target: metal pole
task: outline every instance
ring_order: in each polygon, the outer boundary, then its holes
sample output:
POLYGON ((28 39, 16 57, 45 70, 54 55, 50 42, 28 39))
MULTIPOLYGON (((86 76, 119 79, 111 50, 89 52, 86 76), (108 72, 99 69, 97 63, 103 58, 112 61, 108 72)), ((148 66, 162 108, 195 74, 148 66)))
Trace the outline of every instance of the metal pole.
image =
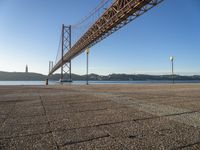
POLYGON ((62 59, 61 72, 61 82, 63 79, 63 64, 64 66, 63 61, 64 47, 64 23, 62 26, 62 44, 61 42, 62 46, 61 59, 62 59))
POLYGON ((48 77, 46 80, 46 85, 48 85, 48 77))
POLYGON ((86 52, 87 56, 87 60, 86 73, 86 85, 88 85, 88 63, 89 59, 88 61, 89 57, 89 49, 87 49, 86 52))
POLYGON ((174 69, 173 58, 171 62, 172 62, 172 82, 174 85, 174 69))
MULTIPOLYGON (((51 67, 52 61, 49 61, 49 74, 51 70, 51 67)), ((46 78, 46 83, 44 84, 48 85, 48 78, 46 78)))
POLYGON ((51 70, 51 61, 49 61, 49 74, 51 70))
POLYGON ((86 67, 87 71, 87 80, 86 84, 88 85, 88 51, 87 53, 87 69, 86 67))
POLYGON ((70 59, 69 66, 69 80, 72 81, 71 70, 71 61, 70 59))

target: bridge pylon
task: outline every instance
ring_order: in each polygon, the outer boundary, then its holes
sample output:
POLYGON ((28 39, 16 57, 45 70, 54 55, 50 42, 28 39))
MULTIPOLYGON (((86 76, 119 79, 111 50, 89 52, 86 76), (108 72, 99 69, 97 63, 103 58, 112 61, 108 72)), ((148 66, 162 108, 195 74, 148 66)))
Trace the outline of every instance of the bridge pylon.
POLYGON ((69 51, 71 48, 71 25, 67 26, 66 27, 63 23, 62 28, 62 38, 61 45, 62 43, 61 58, 62 63, 61 68, 61 73, 60 82, 72 82, 71 69, 71 60, 70 60, 66 62, 64 61, 64 57, 65 53, 69 51))

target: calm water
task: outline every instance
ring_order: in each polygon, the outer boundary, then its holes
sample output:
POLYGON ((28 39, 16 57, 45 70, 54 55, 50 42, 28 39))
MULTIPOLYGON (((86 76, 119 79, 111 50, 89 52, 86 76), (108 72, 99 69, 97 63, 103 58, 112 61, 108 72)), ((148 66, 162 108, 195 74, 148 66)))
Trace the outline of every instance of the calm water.
MULTIPOLYGON (((156 80, 148 80, 144 81, 89 81, 89 84, 151 84, 154 83, 152 84, 167 83, 165 84, 170 83, 173 81, 165 80, 160 81, 156 80)), ((0 81, 0 85, 45 85, 45 81, 0 81)), ((184 80, 186 81, 175 81, 175 83, 200 83, 200 80, 192 80, 188 81, 184 80)), ((71 83, 63 83, 66 84, 86 84, 86 81, 74 81, 71 83)), ((51 85, 60 84, 58 81, 49 81, 50 86, 51 85)))

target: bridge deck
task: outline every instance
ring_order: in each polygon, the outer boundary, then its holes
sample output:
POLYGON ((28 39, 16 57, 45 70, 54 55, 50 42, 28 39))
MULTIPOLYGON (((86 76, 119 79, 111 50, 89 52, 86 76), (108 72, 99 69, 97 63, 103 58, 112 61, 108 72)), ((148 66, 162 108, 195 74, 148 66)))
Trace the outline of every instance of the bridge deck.
POLYGON ((65 63, 70 61, 75 57, 81 53, 87 48, 91 47, 102 40, 118 30, 130 22, 143 14, 155 6, 163 1, 164 0, 116 0, 99 18, 83 35, 72 47, 70 45, 71 49, 63 56, 63 59, 60 59, 54 66, 49 73, 49 75, 53 74, 56 70, 60 68, 65 63))
POLYGON ((179 85, 92 85, 86 86, 82 85, 54 86, 0 86, 0 149, 76 149, 131 149, 174 149, 178 148, 193 149, 200 149, 199 139, 200 129, 200 91, 199 84, 191 85, 179 85))

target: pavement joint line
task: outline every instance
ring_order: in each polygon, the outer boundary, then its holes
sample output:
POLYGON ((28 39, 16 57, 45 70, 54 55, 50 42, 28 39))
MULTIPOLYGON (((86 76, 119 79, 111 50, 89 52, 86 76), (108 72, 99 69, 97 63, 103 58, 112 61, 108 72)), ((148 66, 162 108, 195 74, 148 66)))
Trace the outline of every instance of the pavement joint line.
MULTIPOLYGON (((157 120, 155 118, 159 118, 166 117, 170 119, 168 120, 172 120, 172 124, 176 119, 176 117, 180 118, 184 117, 187 119, 188 115, 190 118, 190 116, 197 115, 196 120, 198 119, 200 113, 198 112, 200 111, 192 111, 188 109, 188 111, 187 112, 183 111, 172 111, 172 113, 162 113, 159 115, 155 115, 153 111, 154 120, 152 121, 157 120)), ((122 106, 124 101, 126 107, 134 107, 133 109, 135 109, 135 105, 136 106, 140 105, 144 105, 145 103, 151 106, 155 104, 153 103, 155 102, 149 102, 150 101, 145 102, 145 101, 138 104, 137 103, 141 98, 141 102, 143 100, 149 100, 147 99, 143 99, 142 96, 141 97, 137 99, 137 97, 133 97, 131 100, 131 97, 126 99, 128 96, 124 95, 124 97, 121 93, 121 95, 116 95, 118 94, 114 95, 114 96, 120 99, 122 99, 123 102, 121 104, 120 101, 116 101, 119 103, 120 103, 122 106), (130 104, 130 103, 134 101, 136 101, 136 103, 130 104), (122 97, 119 97, 120 96, 122 97), (131 106, 132 105, 134 106, 131 106)), ((183 144, 184 146, 177 147, 181 149, 182 148, 189 147, 194 148, 191 146, 198 144, 200 144, 200 142, 196 141, 194 141, 196 143, 191 143, 192 141, 190 141, 187 145, 184 142, 183 144)), ((40 97, 41 98, 41 102, 44 102, 43 109, 45 109, 46 111, 45 98, 48 102, 48 97, 40 97)), ((118 141, 117 139, 118 136, 117 135, 114 139, 117 141, 122 145, 124 146, 126 146, 125 144, 123 145, 123 142, 121 141, 120 140, 118 141), (122 142, 122 144, 121 143, 119 142, 122 142)), ((51 116, 46 114, 45 114, 42 116, 46 116, 49 122, 51 116)), ((49 132, 48 136, 50 133, 54 133, 55 134, 54 130, 50 128, 50 129, 54 131, 50 132, 52 131, 47 131, 49 132)), ((168 109, 168 104, 164 105, 161 104, 162 107, 166 106, 168 109)), ((152 99, 153 101, 154 97, 153 96, 151 97, 148 95, 150 99, 152 99)), ((112 135, 107 132, 107 133, 111 136, 108 138, 113 138, 112 135)), ((159 105, 155 105, 155 107, 150 107, 150 109, 152 109, 159 105)), ((144 110, 140 109, 138 111, 145 112, 144 110)), ((158 95, 157 99, 158 98, 161 98, 162 100, 162 97, 158 95)), ((130 120, 126 122, 128 122, 133 121, 135 120, 130 120)), ((149 108, 149 106, 147 107, 143 107, 143 109, 145 108, 149 108)), ((18 97, 19 99, 22 98, 23 100, 23 97, 18 97)), ((174 96, 174 98, 179 98, 176 96, 174 96)), ((10 117, 9 115, 7 119, 11 118, 10 117)), ((93 92, 94 95, 97 92, 93 92)), ((74 92, 74 96, 76 97, 76 95, 74 92)), ((86 95, 87 95, 87 90, 86 93, 85 91, 86 95)), ((176 109, 176 105, 174 108, 176 109)), ((88 93, 91 94, 92 96, 92 93, 88 93)), ((112 101, 113 103, 113 100, 109 100, 112 101)), ((106 97, 104 97, 104 98, 108 98, 106 97)), ((24 106, 25 109, 26 106, 24 106)), ((23 108, 23 107, 20 108, 24 109, 23 108)), ((110 127, 109 124, 108 127, 110 127)), ((98 127, 101 128, 101 127, 102 126, 98 127)), ((104 133, 105 135, 106 133, 106 132, 104 133)), ((193 97, 188 97, 191 98, 193 97)), ((15 105, 17 104, 16 102, 15 105)), ((108 122, 111 120, 107 121, 108 122)), ((178 122, 179 123, 182 121, 178 122)), ((39 134, 41 133, 36 133, 39 134)), ((1 143, 0 146, 1 148, 1 143)), ((102 98, 103 100, 103 96, 102 98)), ((77 107, 79 107, 78 105, 77 107)), ((177 109, 179 109, 178 107, 177 109)), ((166 110, 163 111, 166 111, 167 109, 166 110)), ((148 111, 147 113, 149 113, 148 111)), ((40 114, 39 116, 41 116, 40 114)), ((131 117, 130 119, 132 119, 131 117)), ((123 120, 122 118, 121 120, 123 120)), ((135 121, 137 121, 136 119, 135 121)), ((123 121, 125 122, 127 121, 123 121)), ((191 124, 190 122, 189 124, 191 124)), ((61 146, 60 144, 59 146, 61 146)), ((77 94, 78 96, 78 93, 77 94)), ((138 96, 139 97, 140 95, 138 96)), ((150 111, 151 113, 151 110, 150 111)), ((158 112, 159 114, 159 111, 158 112)), ((55 146, 55 143, 54 144, 55 146)))
POLYGON ((43 122, 45 123, 7 123, 10 125, 44 125, 48 123, 43 122))
POLYGON ((60 149, 59 146, 54 137, 53 131, 51 129, 50 123, 46 113, 45 105, 44 107, 43 101, 41 96, 39 96, 39 97, 41 101, 41 103, 43 107, 45 116, 46 116, 48 123, 50 132, 52 136, 53 142, 54 140, 55 145, 58 150, 60 149))
MULTIPOLYGON (((58 114, 72 114, 76 113, 77 114, 87 112, 93 111, 92 112, 97 110, 87 110, 85 111, 71 111, 67 112, 55 113, 49 113, 51 114, 47 113, 48 116, 50 116, 58 114)), ((102 109, 98 109, 97 111, 106 110, 111 110, 109 109, 113 110, 123 108, 127 108, 127 106, 122 106, 124 107, 109 108, 102 109)), ((52 109, 55 110, 60 110, 58 109, 52 109)), ((50 110, 46 111, 49 112, 49 111, 50 110)))
POLYGON ((36 115, 25 115, 27 114, 23 115, 25 114, 21 115, 19 113, 19 115, 15 117, 13 116, 10 118, 17 118, 30 117, 41 116, 45 116, 45 114, 43 112, 42 114, 36 115))
MULTIPOLYGON (((91 112, 99 111, 106 110, 112 110, 124 108, 127 108, 127 106, 123 107, 119 107, 113 108, 109 108, 95 109, 91 110, 93 109, 89 110, 79 111, 72 111, 57 113, 49 113, 51 114, 47 113, 48 116, 59 114, 71 114, 78 113, 91 112)), ((55 110, 60 110, 58 109, 52 109, 55 110)), ((46 111, 48 112, 51 110, 46 111)))
MULTIPOLYGON (((74 130, 84 128, 96 127, 101 126, 115 124, 127 122, 136 121, 145 120, 144 118, 142 119, 138 119, 126 121, 112 123, 106 124, 101 124, 93 126, 87 126, 78 128, 68 129, 59 130, 44 132, 32 134, 27 134, 19 136, 15 136, 3 138, 0 138, 0 140, 6 140, 18 138, 23 137, 32 136, 37 135, 46 134, 58 131, 63 131, 74 130)), ((111 135, 107 130, 105 131, 104 129, 104 132, 108 133, 107 134, 106 136, 102 136, 100 137, 94 138, 87 140, 82 140, 77 142, 73 142, 65 144, 64 146, 69 145, 76 144, 80 143, 94 140, 102 138, 109 137, 113 138, 115 140, 116 137, 111 135)), ((195 142, 197 143, 193 143, 185 146, 179 147, 181 148, 188 147, 194 145, 199 144, 200 142, 195 142)), ((148 119, 152 119, 161 118, 159 117, 153 117, 149 118, 145 118, 148 119)), ((120 144, 123 146, 126 146, 121 143, 120 144)), ((146 134, 142 134, 140 135, 144 135, 146 134)), ((125 147, 126 149, 128 148, 126 147, 125 147)))
MULTIPOLYGON (((59 131, 63 131, 74 130, 79 129, 92 127, 96 127, 108 125, 116 124, 128 122, 135 121, 135 122, 144 120, 155 119, 164 117, 168 117, 182 114, 193 113, 197 111, 190 111, 192 112, 187 112, 175 114, 166 115, 160 116, 151 117, 147 118, 135 119, 131 120, 127 120, 116 122, 107 123, 94 125, 95 126, 85 126, 77 128, 66 129, 62 130, 55 130, 51 132, 59 131)), ((40 124, 47 124, 45 123, 37 123, 40 124)), ((52 122, 54 121, 50 121, 48 122, 52 122)), ((29 124, 33 124, 35 123, 31 123, 29 124)), ((45 132, 43 133, 47 133, 49 132, 45 132)), ((27 125, 29 125, 28 123, 27 125)))
POLYGON ((12 111, 14 110, 16 103, 15 103, 10 110, 2 122, 0 126, 0 130, 2 128, 6 121, 9 117, 10 116, 12 111))
POLYGON ((51 131, 47 131, 47 132, 36 133, 32 134, 26 134, 18 136, 9 136, 11 137, 0 138, 0 140, 6 140, 18 138, 22 137, 26 137, 31 136, 29 137, 36 135, 41 135, 51 133, 51 131))
POLYGON ((10 118, 15 119, 16 118, 20 118, 33 117, 41 116, 45 116, 45 114, 40 114, 42 115, 28 115, 16 116, 17 117, 13 116, 10 116, 10 118))
POLYGON ((31 97, 29 96, 37 98, 40 96, 69 96, 71 94, 78 93, 79 96, 80 94, 80 92, 79 91, 73 92, 71 91, 66 94, 66 91, 60 92, 61 91, 53 93, 45 92, 47 93, 42 92, 44 93, 36 92, 32 92, 31 94, 29 93, 15 93, 4 95, 0 98, 18 97, 31 97))
POLYGON ((108 110, 108 108, 105 108, 101 109, 96 109, 90 110, 78 111, 72 111, 72 113, 75 112, 81 112, 79 113, 86 112, 93 112, 97 111, 108 110))
MULTIPOLYGON (((173 97, 180 98, 198 98, 200 97, 192 96, 188 96, 174 95, 169 95, 171 96, 167 95, 159 95, 159 97, 160 98, 175 98, 173 97)), ((121 92, 121 94, 116 92, 116 94, 125 95, 129 95, 127 94, 131 95, 138 94, 140 93, 130 93, 132 92, 128 93, 130 92, 124 93, 126 92, 121 92)), ((148 96, 156 96, 157 98, 158 95, 154 94, 149 94, 148 92, 148 96)), ((107 92, 107 93, 114 94, 114 93, 107 92)), ((149 98, 145 98, 143 99, 147 99, 149 98)), ((99 92, 94 92, 97 93, 99 92)), ((142 92, 141 94, 143 94, 142 92)))
MULTIPOLYGON (((179 115, 180 114, 170 114, 172 115, 167 115, 159 116, 149 117, 137 119, 127 120, 115 122, 105 123, 99 124, 88 126, 84 126, 76 128, 62 129, 53 130, 55 131, 53 132, 60 131, 67 131, 81 129, 95 127, 99 127, 108 125, 121 124, 119 123, 133 122, 142 121, 154 119, 158 119, 160 118, 174 116, 179 115)), ((52 122, 54 121, 49 121, 52 122)))
MULTIPOLYGON (((132 95, 136 94, 139 95, 143 95, 143 93, 139 92, 99 92, 95 91, 95 94, 99 94, 106 95, 110 94, 111 95, 120 95, 118 96, 124 95, 126 96, 127 94, 132 95)), ((200 98, 196 96, 183 96, 174 94, 172 95, 160 95, 159 94, 159 98, 178 98, 176 97, 181 98, 198 98, 196 99, 200 98)), ((88 93, 87 94, 93 95, 94 93, 90 91, 86 90, 88 91, 82 90, 80 88, 80 92, 83 92, 84 94, 88 93)), ((158 95, 156 94, 154 94, 148 93, 148 96, 155 96, 157 97, 158 95)), ((142 98, 145 99, 149 99, 147 98, 142 98)))
POLYGON ((132 100, 131 97, 119 97, 115 95, 111 94, 104 94, 103 97, 101 96, 103 95, 99 95, 96 93, 95 92, 94 96, 100 97, 109 99, 115 102, 120 104, 124 104, 127 106, 132 107, 138 110, 158 116, 163 116, 177 114, 179 115, 176 118, 170 117, 168 119, 181 123, 191 126, 196 127, 200 127, 200 114, 199 112, 187 113, 192 111, 191 110, 178 108, 167 105, 152 103, 148 103, 150 102, 139 100, 141 101, 136 100, 132 100), (194 115, 192 116, 183 116, 186 115, 189 114, 194 115), (184 114, 185 113, 187 114, 184 114))
MULTIPOLYGON (((80 102, 74 103, 66 103, 66 101, 64 102, 51 104, 45 104, 45 106, 52 106, 64 104, 70 105, 77 104, 81 104, 94 103, 94 101, 92 102, 82 102, 78 103, 80 102)), ((101 103, 102 102, 112 102, 110 100, 107 100, 103 101, 97 101, 101 103)), ((74 107, 73 105, 72 107, 74 107)))
POLYGON ((160 118, 160 116, 154 116, 156 117, 142 118, 140 119, 126 120, 115 122, 105 123, 93 125, 86 126, 82 126, 77 128, 61 129, 58 129, 54 130, 54 132, 59 131, 66 131, 75 130, 87 128, 99 127, 109 125, 117 124, 129 122, 133 122, 147 120, 160 118))
MULTIPOLYGON (((10 116, 11 119, 20 118, 32 117, 45 116, 45 114, 40 114, 42 115, 31 115, 25 116, 27 115, 19 116, 14 117, 16 116, 10 116)), ((175 115, 184 114, 191 113, 200 112, 200 110, 194 110, 196 111, 191 111, 180 113, 171 114, 167 115, 160 116, 158 117, 171 116, 175 115)), ((58 114, 65 114, 78 113, 82 113, 82 111, 76 111, 72 111, 70 112, 56 113, 48 114, 47 112, 47 116, 50 116, 58 114)), ((112 108, 107 108, 104 110, 115 109, 122 108, 126 108, 130 105, 125 105, 127 106, 112 108)), ((52 109, 55 110, 60 110, 58 109, 52 109)), ((90 112, 88 111, 83 111, 84 112, 90 112)), ((4 117, 3 119, 5 119, 4 117)), ((52 122, 51 120, 50 122, 52 122)))
POLYGON ((164 115, 162 116, 168 117, 173 116, 177 116, 186 114, 190 114, 198 112, 199 111, 189 111, 187 112, 177 113, 164 115))
POLYGON ((23 100, 15 99, 17 100, 1 100, 0 103, 18 103, 25 102, 29 101, 27 102, 36 101, 35 99, 33 100, 34 99, 29 100, 23 99, 25 100, 21 99, 23 100))
MULTIPOLYGON (((108 108, 100 108, 98 109, 89 109, 78 111, 77 110, 73 111, 74 110, 70 111, 66 111, 69 113, 80 112, 90 111, 94 111, 98 110, 96 111, 103 109, 101 110, 106 109, 110 109, 108 108)), ((60 108, 55 108, 57 109, 48 109, 47 112, 52 111, 60 110, 60 108)), ((67 107, 62 110, 64 110, 68 108, 74 107, 72 108, 76 108, 78 107, 70 106, 72 107, 67 107)), ((80 107, 79 106, 79 108, 80 108, 80 107)))
POLYGON ((109 134, 105 134, 107 135, 100 136, 93 138, 89 138, 85 140, 82 140, 74 141, 67 142, 61 146, 64 146, 62 147, 66 146, 76 144, 87 142, 100 139, 103 138, 110 137, 110 135, 109 134))
POLYGON ((75 104, 82 104, 95 103, 99 103, 108 102, 112 102, 109 100, 100 100, 98 101, 93 101, 83 102, 71 103, 66 103, 68 104, 72 104, 70 105, 75 104))
MULTIPOLYGON (((166 104, 170 102, 168 101, 178 102, 182 103, 183 102, 189 103, 198 101, 199 103, 199 99, 193 99, 191 100, 188 99, 184 100, 171 100, 163 101, 160 103, 165 104, 166 102, 166 104)), ((160 100, 159 99, 155 101, 152 102, 156 103, 154 102, 160 102, 160 100)))
POLYGON ((127 150, 129 150, 129 148, 124 144, 120 141, 117 141, 114 137, 115 142, 118 142, 121 146, 127 150))
POLYGON ((200 140, 199 142, 197 142, 189 144, 182 146, 171 149, 172 150, 174 150, 186 148, 196 145, 200 144, 200 140))
POLYGON ((127 122, 133 121, 131 120, 127 121, 121 121, 117 122, 107 123, 99 124, 95 125, 83 126, 75 128, 63 129, 58 129, 54 130, 54 132, 59 131, 68 131, 81 129, 90 128, 103 126, 115 124, 127 122))
MULTIPOLYGON (((93 112, 97 111, 95 112, 106 110, 110 109, 109 108, 105 108, 103 109, 99 109, 91 110, 77 111, 61 112, 62 113, 47 113, 48 116, 59 114, 69 114, 80 113, 89 112, 93 112)), ((53 110, 49 111, 49 110, 46 112, 50 112, 53 110)), ((55 110, 60 110, 58 109, 52 109, 55 110)))

